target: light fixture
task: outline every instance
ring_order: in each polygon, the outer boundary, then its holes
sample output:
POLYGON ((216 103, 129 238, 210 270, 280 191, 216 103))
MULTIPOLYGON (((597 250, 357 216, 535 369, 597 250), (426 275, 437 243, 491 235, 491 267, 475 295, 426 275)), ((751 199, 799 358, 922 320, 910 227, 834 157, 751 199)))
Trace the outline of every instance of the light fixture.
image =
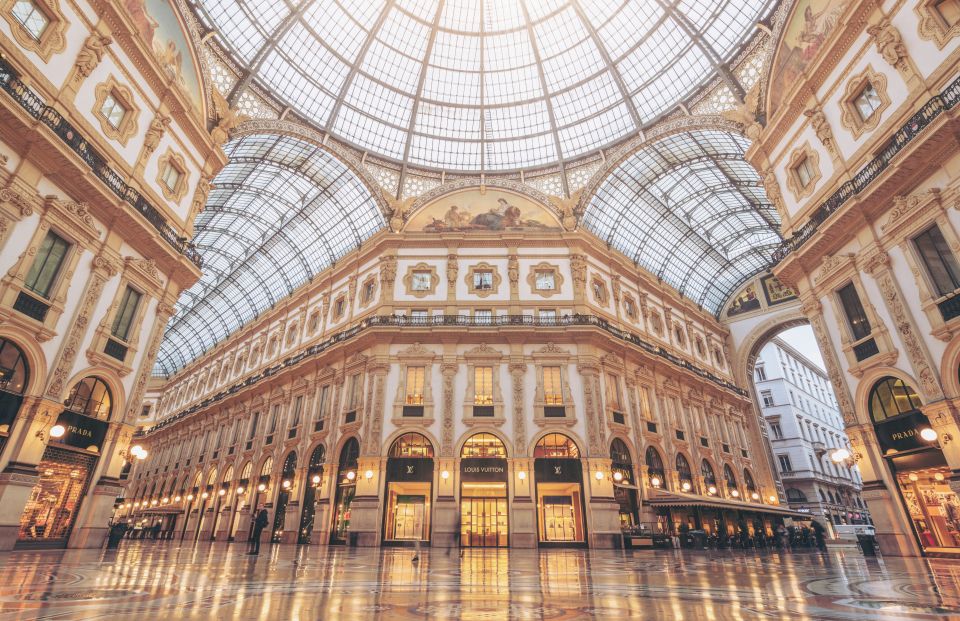
POLYGON ((845 448, 838 448, 832 452, 830 456, 831 460, 835 463, 840 463, 847 460, 851 459, 851 454, 849 450, 845 448))
POLYGON ((282 480, 282 487, 285 489, 289 489, 291 486, 291 481, 287 479, 282 480))
POLYGON ((153 499, 150 501, 150 505, 152 506, 156 506, 158 503, 159 502, 155 499, 153 499))
POLYGON ((125 504, 125 508, 127 509, 130 509, 132 506, 130 502, 128 502, 125 504))
POLYGON ((218 495, 220 496, 224 496, 226 493, 226 489, 220 488, 222 489, 218 490, 218 495))
POLYGON ((618 471, 613 473, 613 477, 614 481, 619 482, 623 481, 623 474, 618 471))
POLYGON ((188 494, 187 496, 187 500, 190 501, 194 500, 194 495, 192 494, 188 494))
POLYGON ((769 498, 769 502, 773 504, 775 504, 777 500, 777 497, 774 495, 770 495, 769 498))
POLYGON ((243 495, 245 492, 245 488, 242 486, 238 486, 237 490, 237 494, 239 495, 243 495))
POLYGON ((445 470, 441 472, 441 475, 442 479, 446 480, 449 478, 450 474, 447 470, 445 470))
POLYGON ((182 499, 180 495, 176 495, 174 499, 174 502, 180 502, 182 499))
POLYGON ((691 483, 687 481, 683 481, 685 482, 682 482, 681 487, 684 491, 689 491, 692 487, 691 483))
POLYGON ((127 450, 127 454, 123 455, 129 460, 133 460, 131 458, 139 460, 144 460, 148 456, 148 452, 141 444, 137 444, 132 446, 127 450))
POLYGON ((908 479, 913 482, 914 482, 918 481, 919 477, 915 473, 911 473, 908 475, 908 479))
POLYGON ((734 489, 730 491, 731 495, 731 496, 735 498, 740 496, 738 495, 740 495, 738 490, 734 489))
POLYGON ((353 481, 356 477, 356 473, 353 471, 348 471, 346 475, 346 477, 349 481, 353 481))
POLYGON ((662 482, 660 478, 657 476, 651 476, 650 481, 651 485, 655 488, 659 488, 662 482))
POLYGON ((266 486, 264 483, 260 483, 257 488, 258 490, 258 491, 262 492, 266 490, 266 486))
MULTIPOLYGON (((364 475, 367 480, 369 480, 373 478, 374 474, 372 470, 366 470, 364 475)), ((448 477, 448 473, 445 472, 445 473, 448 477)), ((446 477, 447 476, 443 477, 446 478, 446 477)))
POLYGON ((66 429, 63 425, 59 424, 54 424, 51 428, 49 433, 52 438, 59 438, 65 435, 66 429))
POLYGON ((753 501, 759 500, 760 497, 758 492, 752 492, 751 497, 753 501))
POLYGON ((169 503, 169 497, 165 497, 162 499, 162 503, 165 504, 169 503))
POLYGON ((943 481, 945 478, 943 474, 939 472, 938 472, 934 474, 934 479, 937 481, 943 481))
POLYGON ((207 499, 209 496, 209 494, 205 491, 201 493, 201 499, 207 499))
POLYGON ((522 471, 518 472, 518 477, 521 481, 526 479, 526 475, 527 476, 525 471, 522 471))
POLYGON ((139 507, 141 502, 137 501, 133 503, 134 508, 135 507, 139 507))
POLYGON ((320 475, 313 475, 312 479, 311 480, 314 485, 316 485, 320 483, 321 479, 320 475))
POLYGON ((920 435, 922 439, 928 442, 933 442, 937 440, 938 436, 937 432, 930 427, 925 427, 920 430, 920 435))
POLYGON ((603 473, 599 470, 595 472, 595 478, 599 481, 603 479, 604 477, 603 473))
POLYGON ((714 486, 712 485, 708 487, 708 493, 712 495, 713 495, 717 493, 717 488, 714 486))

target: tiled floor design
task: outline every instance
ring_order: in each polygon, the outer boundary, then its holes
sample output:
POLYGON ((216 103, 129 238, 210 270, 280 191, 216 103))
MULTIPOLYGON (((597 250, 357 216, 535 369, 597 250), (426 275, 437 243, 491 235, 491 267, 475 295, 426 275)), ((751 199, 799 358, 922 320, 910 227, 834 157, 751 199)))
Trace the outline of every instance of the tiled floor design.
POLYGON ((537 621, 651 619, 838 619, 842 620, 960 618, 960 562, 942 560, 864 559, 856 550, 790 554, 741 552, 719 553, 661 551, 505 550, 465 550, 462 558, 437 549, 422 552, 420 563, 412 564, 413 550, 266 546, 259 557, 245 556, 242 544, 201 544, 195 547, 172 542, 125 542, 119 551, 82 550, 0 553, 0 621, 19 619, 79 620, 83 619, 134 620, 215 619, 252 621, 298 619, 400 621, 416 620, 455 621, 537 621))

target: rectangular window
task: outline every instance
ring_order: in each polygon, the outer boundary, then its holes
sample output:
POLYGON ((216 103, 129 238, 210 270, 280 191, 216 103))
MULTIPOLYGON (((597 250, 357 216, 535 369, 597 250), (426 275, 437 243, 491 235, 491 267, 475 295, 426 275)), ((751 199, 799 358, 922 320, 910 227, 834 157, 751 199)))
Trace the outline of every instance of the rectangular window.
POLYGON ((348 406, 348 410, 355 410, 359 404, 360 400, 360 392, 362 388, 361 377, 359 373, 358 373, 351 376, 350 380, 350 384, 348 406))
POLYGON ((785 473, 792 472, 792 467, 789 455, 777 455, 781 471, 785 473))
POLYGON ((12 14, 24 28, 35 40, 39 42, 50 21, 46 15, 33 0, 17 0, 12 9, 12 14))
POLYGON ((773 396, 772 391, 768 390, 763 390, 765 391, 761 391, 761 397, 764 407, 772 407, 775 405, 773 396))
POLYGON ((631 318, 636 318, 636 306, 631 298, 626 298, 624 303, 627 316, 631 318))
POLYGON ((855 107, 862 121, 866 121, 870 119, 882 103, 879 95, 873 85, 868 81, 861 90, 854 100, 855 107))
POLYGON ((621 408, 621 404, 619 388, 619 376, 608 373, 606 375, 606 396, 608 409, 619 411, 621 408))
POLYGON ((425 367, 419 366, 417 367, 408 367, 407 371, 405 404, 410 405, 423 405, 424 401, 425 367))
POLYGON ((370 280, 365 283, 362 295, 363 302, 366 303, 370 302, 372 300, 376 284, 374 280, 370 280))
POLYGON ((535 273, 535 282, 536 290, 541 291, 550 291, 555 289, 555 273, 551 270, 540 270, 535 273))
POLYGON ((766 381, 766 376, 764 367, 758 365, 755 369, 756 381, 766 381))
POLYGON ((102 115, 115 129, 119 129, 127 113, 127 109, 119 100, 114 93, 109 93, 106 97, 100 111, 102 115))
POLYGON ((45 298, 49 298, 53 286, 66 258, 70 245, 67 241, 52 232, 48 232, 36 254, 25 281, 25 288, 45 298))
POLYGON ((474 311, 474 316, 476 324, 481 324, 488 325, 492 323, 492 309, 478 309, 474 311))
POLYGON ((268 434, 273 434, 276 430, 281 410, 281 406, 278 404, 273 407, 269 425, 268 430, 268 434))
POLYGON ((801 160, 795 165, 793 169, 800 184, 801 188, 806 188, 810 183, 814 176, 814 169, 809 157, 804 155, 801 160))
POLYGON ((939 0, 933 5, 947 26, 953 26, 960 23, 960 0, 939 0))
POLYGON ((544 395, 545 405, 564 405, 562 386, 561 369, 559 366, 545 366, 543 369, 543 375, 544 395))
POLYGON ((256 435, 260 417, 260 412, 258 411, 253 414, 251 421, 249 432, 248 439, 253 439, 256 435))
POLYGON ((779 423, 770 423, 771 432, 775 440, 776 439, 783 439, 783 434, 782 429, 779 423))
POLYGON ((329 408, 329 385, 326 385, 321 388, 318 407, 318 420, 324 420, 327 416, 329 408))
POLYGON ((296 396, 294 403, 293 410, 291 416, 291 420, 290 427, 293 428, 300 426, 303 404, 303 396, 296 396))
POLYGON ((915 246, 940 296, 949 295, 960 289, 960 266, 940 230, 938 226, 934 225, 913 239, 915 246))
POLYGON ((552 324, 556 322, 557 316, 557 311, 554 309, 538 309, 538 318, 541 323, 552 324))
POLYGON ((493 405, 493 367, 485 366, 477 366, 474 371, 474 388, 475 392, 474 405, 493 405))
POLYGON ((174 192, 176 191, 180 179, 182 175, 181 171, 171 164, 167 163, 161 175, 161 180, 164 185, 169 191, 174 192))
POLYGON ((854 284, 851 282, 838 291, 839 298, 855 341, 862 339, 870 335, 871 331, 871 327, 854 284))
POLYGON ((482 291, 492 290, 493 286, 493 271, 486 270, 482 271, 473 271, 473 287, 475 290, 482 291))
POLYGON ((431 287, 432 272, 423 271, 415 271, 412 273, 411 286, 413 291, 429 291, 431 287))
POLYGON ((411 311, 411 315, 410 315, 412 323, 421 324, 427 323, 428 317, 428 311, 421 309, 416 309, 411 311))
POLYGON ((342 296, 335 301, 334 306, 334 317, 339 318, 343 316, 345 308, 345 300, 342 296))
POLYGON ((115 316, 111 330, 111 334, 118 339, 125 341, 128 339, 130 329, 139 304, 142 297, 142 294, 128 286, 125 290, 119 307, 115 316))

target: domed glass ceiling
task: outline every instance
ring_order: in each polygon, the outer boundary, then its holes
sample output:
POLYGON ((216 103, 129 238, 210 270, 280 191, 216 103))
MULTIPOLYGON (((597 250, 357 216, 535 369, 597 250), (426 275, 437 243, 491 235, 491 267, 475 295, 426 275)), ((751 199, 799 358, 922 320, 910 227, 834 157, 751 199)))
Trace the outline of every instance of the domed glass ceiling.
POLYGON ((569 160, 622 140, 669 111, 700 86, 726 72, 723 68, 774 4, 774 0, 192 0, 196 13, 244 72, 228 97, 234 103, 252 82, 311 123, 367 152, 420 167, 467 171, 531 169, 569 160))

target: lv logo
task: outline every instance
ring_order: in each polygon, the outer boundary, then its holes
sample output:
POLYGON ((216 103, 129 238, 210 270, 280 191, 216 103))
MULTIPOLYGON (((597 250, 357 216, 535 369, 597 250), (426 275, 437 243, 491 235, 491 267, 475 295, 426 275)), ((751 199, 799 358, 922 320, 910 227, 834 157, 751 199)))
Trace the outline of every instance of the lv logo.
POLYGON ((406 473, 411 475, 414 474, 414 466, 410 465, 407 465, 406 468, 406 473))
POLYGON ((556 475, 561 475, 561 466, 554 466, 555 474, 556 475))

